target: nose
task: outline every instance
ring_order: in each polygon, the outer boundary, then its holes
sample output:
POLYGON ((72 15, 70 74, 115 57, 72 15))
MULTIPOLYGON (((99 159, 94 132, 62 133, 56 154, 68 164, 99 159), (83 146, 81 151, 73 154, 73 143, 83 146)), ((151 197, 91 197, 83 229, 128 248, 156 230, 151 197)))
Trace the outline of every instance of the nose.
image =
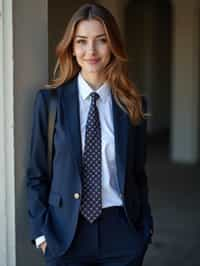
POLYGON ((95 42, 89 42, 88 47, 88 53, 94 54, 96 50, 95 42))

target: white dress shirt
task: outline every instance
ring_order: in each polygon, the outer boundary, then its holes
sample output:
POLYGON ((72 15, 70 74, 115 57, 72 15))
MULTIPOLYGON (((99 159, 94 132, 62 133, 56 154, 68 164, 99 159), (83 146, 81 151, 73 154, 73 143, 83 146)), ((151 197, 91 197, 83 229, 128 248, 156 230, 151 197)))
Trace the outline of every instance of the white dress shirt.
MULTIPOLYGON (((119 206, 123 204, 120 196, 117 176, 117 172, 115 154, 115 146, 114 131, 112 105, 111 91, 109 86, 107 82, 103 83, 95 92, 99 94, 99 97, 96 103, 99 113, 100 122, 101 126, 102 146, 102 207, 105 208, 111 206, 119 206)), ((80 116, 80 124, 81 134, 82 148, 82 152, 84 151, 85 139, 85 135, 87 119, 91 101, 90 93, 94 91, 90 86, 84 79, 79 71, 78 78, 78 90, 79 94, 80 116)), ((41 236, 36 239, 36 244, 37 248, 45 239, 45 236, 41 236)))

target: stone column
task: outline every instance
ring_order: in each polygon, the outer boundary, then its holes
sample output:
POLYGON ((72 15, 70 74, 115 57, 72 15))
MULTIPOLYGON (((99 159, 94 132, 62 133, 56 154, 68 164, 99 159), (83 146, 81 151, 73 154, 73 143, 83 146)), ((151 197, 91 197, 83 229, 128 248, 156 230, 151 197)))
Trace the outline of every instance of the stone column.
POLYGON ((171 119, 172 123, 171 128, 172 128, 171 135, 171 155, 173 160, 179 162, 196 163, 198 159, 199 135, 198 137, 199 117, 198 109, 200 96, 199 93, 199 34, 200 30, 199 25, 199 0, 173 0, 174 10, 173 55, 173 70, 172 93, 172 115, 171 119))
POLYGON ((13 67, 13 16, 12 18, 13 10, 13 5, 12 0, 0 0, 0 230, 1 228, 0 237, 0 266, 16 266, 16 252, 15 229, 15 197, 14 162, 14 107, 13 105, 14 97, 13 80, 14 82, 13 67))
POLYGON ((16 266, 27 266, 44 265, 42 262, 42 257, 38 251, 32 247, 29 238, 29 225, 27 209, 27 197, 25 171, 30 149, 30 141, 33 112, 33 103, 35 98, 36 92, 46 84, 48 80, 48 0, 33 0, 29 1, 25 0, 14 0, 13 2, 14 38, 14 104, 15 108, 14 112, 15 116, 15 180, 12 181, 15 183, 15 192, 16 246, 16 266))

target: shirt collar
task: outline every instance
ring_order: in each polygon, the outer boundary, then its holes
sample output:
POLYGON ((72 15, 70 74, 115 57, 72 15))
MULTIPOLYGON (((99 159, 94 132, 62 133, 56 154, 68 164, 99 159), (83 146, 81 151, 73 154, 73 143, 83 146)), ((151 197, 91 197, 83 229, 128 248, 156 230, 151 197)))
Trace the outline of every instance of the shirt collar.
POLYGON ((108 82, 104 82, 97 90, 93 90, 91 87, 83 77, 79 71, 78 78, 78 88, 80 97, 84 100, 90 99, 89 98, 90 93, 95 91, 95 92, 99 94, 100 98, 100 100, 104 102, 108 100, 111 96, 111 90, 109 85, 108 82))

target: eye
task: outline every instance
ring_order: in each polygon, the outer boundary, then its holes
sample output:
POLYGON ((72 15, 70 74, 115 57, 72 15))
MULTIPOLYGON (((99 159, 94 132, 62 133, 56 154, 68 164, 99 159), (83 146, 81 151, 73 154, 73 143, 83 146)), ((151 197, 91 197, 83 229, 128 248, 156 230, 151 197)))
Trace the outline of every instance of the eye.
POLYGON ((81 43, 85 43, 86 41, 82 39, 78 40, 77 39, 76 43, 81 44, 81 43))
POLYGON ((101 39, 99 39, 100 42, 105 43, 108 41, 104 38, 101 39))

